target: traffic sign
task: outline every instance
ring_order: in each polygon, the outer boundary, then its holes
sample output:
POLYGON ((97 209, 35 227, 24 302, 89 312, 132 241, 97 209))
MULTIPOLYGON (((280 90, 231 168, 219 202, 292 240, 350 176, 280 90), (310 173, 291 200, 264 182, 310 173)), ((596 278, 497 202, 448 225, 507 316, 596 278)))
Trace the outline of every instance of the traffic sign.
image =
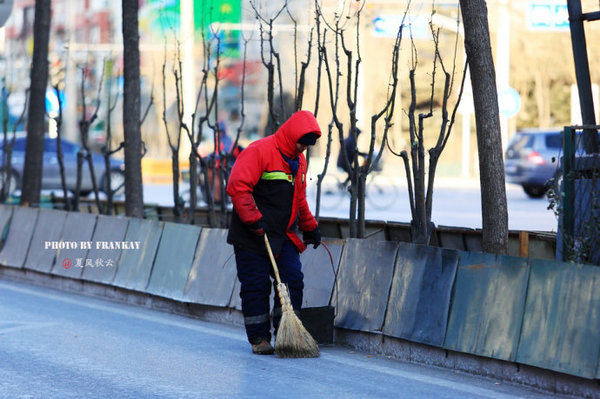
POLYGON ((527 22, 529 29, 536 30, 542 30, 565 31, 570 29, 569 19, 567 5, 565 1, 538 1, 534 2, 529 2, 527 10, 527 22))
POLYGON ((384 15, 379 15, 373 19, 373 36, 378 37, 387 37, 392 38, 397 36, 400 27, 404 20, 403 33, 406 36, 409 32, 407 28, 410 27, 410 32, 415 39, 422 39, 428 37, 428 20, 418 15, 407 17, 401 14, 386 14, 384 15))
POLYGON ((48 89, 46 92, 45 101, 46 111, 51 117, 55 117, 58 115, 60 108, 64 109, 65 103, 64 93, 61 91, 58 97, 54 89, 48 89), (60 100, 60 105, 58 104, 60 100))
POLYGON ((519 93, 513 88, 509 87, 505 89, 498 92, 498 96, 499 106, 499 111, 502 116, 508 117, 512 117, 517 114, 521 107, 521 99, 519 93))

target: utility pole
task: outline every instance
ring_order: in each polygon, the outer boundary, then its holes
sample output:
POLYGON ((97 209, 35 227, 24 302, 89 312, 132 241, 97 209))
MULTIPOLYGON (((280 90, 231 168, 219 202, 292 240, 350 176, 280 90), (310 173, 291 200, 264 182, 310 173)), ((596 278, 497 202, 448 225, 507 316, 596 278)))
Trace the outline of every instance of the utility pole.
MULTIPOLYGON (((180 34, 182 65, 182 76, 183 98, 184 111, 183 120, 191 131, 192 115, 194 112, 196 92, 195 56, 195 36, 194 13, 194 0, 180 0, 180 13, 181 29, 180 34)), ((191 145, 187 137, 181 138, 180 158, 187 159, 191 149, 191 145)), ((185 132, 180 133, 185 134, 185 132)))
MULTIPOLYGON (((585 20, 590 21, 600 20, 600 11, 592 13, 583 14, 580 0, 573 0, 567 2, 569 17, 576 76, 582 117, 582 124, 590 126, 596 124, 588 58, 587 54, 586 37, 583 23, 585 20)), ((600 144, 595 129, 585 129, 584 134, 584 146, 587 154, 600 152, 600 144)))

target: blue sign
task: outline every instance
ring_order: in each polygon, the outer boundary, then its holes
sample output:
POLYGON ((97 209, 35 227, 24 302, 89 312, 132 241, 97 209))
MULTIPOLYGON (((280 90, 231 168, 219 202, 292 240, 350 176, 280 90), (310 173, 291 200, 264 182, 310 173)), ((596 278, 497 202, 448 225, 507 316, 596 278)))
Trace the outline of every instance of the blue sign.
POLYGON ((59 109, 59 100, 60 102, 60 107, 64 110, 65 105, 65 101, 64 92, 59 92, 58 98, 54 89, 47 89, 45 99, 46 112, 52 117, 58 115, 59 109))
POLYGON ((499 111, 502 116, 508 117, 512 117, 517 114, 521 107, 521 99, 519 94, 514 88, 508 87, 509 88, 499 91, 498 95, 499 107, 499 111))
POLYGON ((430 38, 428 21, 424 18, 419 16, 414 16, 406 17, 401 14, 390 14, 378 16, 373 20, 373 35, 376 37, 385 37, 394 38, 396 36, 404 18, 403 35, 408 35, 410 31, 406 28, 409 28, 413 38, 417 39, 430 38))
POLYGON ((539 2, 529 3, 527 11, 527 19, 529 29, 536 30, 545 30, 564 31, 570 29, 568 10, 566 2, 554 2, 539 2))

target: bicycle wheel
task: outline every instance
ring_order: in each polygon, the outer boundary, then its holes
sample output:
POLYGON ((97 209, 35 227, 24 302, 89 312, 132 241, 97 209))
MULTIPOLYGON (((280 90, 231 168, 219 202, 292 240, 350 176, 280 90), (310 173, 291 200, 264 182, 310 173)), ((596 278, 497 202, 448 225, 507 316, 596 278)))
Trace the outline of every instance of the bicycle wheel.
MULTIPOLYGON (((330 175, 326 175, 321 183, 320 204, 321 209, 326 210, 333 210, 338 208, 344 199, 346 191, 341 181, 336 176, 330 175)), ((316 181, 314 185, 311 189, 312 197, 316 199, 317 186, 316 188, 316 181)))
POLYGON ((398 188, 390 177, 374 174, 376 175, 369 175, 366 190, 366 199, 371 206, 376 209, 385 209, 393 205, 398 196, 398 188))

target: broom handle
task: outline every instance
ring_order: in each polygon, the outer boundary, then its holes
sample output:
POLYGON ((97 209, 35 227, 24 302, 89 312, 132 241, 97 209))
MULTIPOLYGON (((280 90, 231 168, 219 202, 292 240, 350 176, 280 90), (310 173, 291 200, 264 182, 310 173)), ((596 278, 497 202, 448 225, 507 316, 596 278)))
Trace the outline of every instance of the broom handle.
POLYGON ((281 284, 281 280, 279 274, 275 259, 266 233, 264 235, 264 239, 268 254, 271 261, 275 276, 276 280, 278 284, 281 284))
POLYGON ((283 312, 289 311, 293 311, 293 309, 287 288, 281 281, 275 259, 269 242, 265 232, 264 237, 265 244, 273 268, 275 277, 277 284, 277 289, 279 296, 283 312))

